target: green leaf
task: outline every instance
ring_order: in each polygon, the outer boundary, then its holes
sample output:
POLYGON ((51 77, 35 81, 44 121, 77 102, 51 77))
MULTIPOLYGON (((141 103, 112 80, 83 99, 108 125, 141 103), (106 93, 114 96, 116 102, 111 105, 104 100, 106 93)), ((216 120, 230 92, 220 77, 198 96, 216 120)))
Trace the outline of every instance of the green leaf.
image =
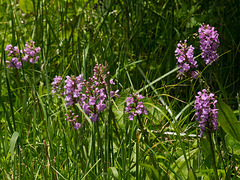
POLYGON ((204 138, 201 138, 200 140, 202 152, 205 158, 206 158, 211 155, 210 149, 210 145, 208 140, 204 138))
MULTIPOLYGON (((188 177, 189 173, 187 167, 184 155, 181 155, 175 162, 172 166, 171 169, 172 167, 173 171, 177 173, 177 174, 181 174, 183 178, 184 177, 188 177)), ((198 148, 196 149, 191 150, 189 153, 186 154, 186 155, 188 159, 188 161, 194 157, 198 153, 200 149, 198 148)), ((174 177, 174 175, 171 171, 170 175, 173 177, 174 177)))
POLYGON ((228 133, 225 137, 225 141, 228 148, 230 148, 229 151, 229 153, 233 153, 232 152, 237 155, 240 155, 240 142, 236 140, 229 134, 228 133))
POLYGON ((204 138, 201 138, 200 140, 201 148, 201 152, 202 152, 205 159, 204 164, 209 168, 211 168, 211 152, 210 145, 208 140, 204 138))
POLYGON ((217 107, 219 110, 219 114, 218 121, 225 132, 231 134, 233 138, 234 138, 240 142, 240 125, 236 117, 230 107, 223 102, 222 100, 218 99, 217 107))
POLYGON ((19 5, 22 11, 22 12, 28 14, 26 13, 30 13, 34 12, 33 2, 30 0, 19 0, 19 5))
POLYGON ((16 143, 18 138, 19 134, 18 132, 14 132, 11 138, 10 143, 10 149, 11 159, 13 159, 13 154, 15 146, 16 143))
POLYGON ((188 180, 195 180, 193 179, 197 180, 197 177, 195 173, 191 167, 188 173, 188 180))
POLYGON ((155 179, 159 179, 159 174, 157 170, 152 166, 148 164, 140 164, 140 166, 144 167, 148 172, 152 173, 152 171, 155 177, 154 179, 157 178, 155 179))
POLYGON ((114 167, 109 167, 108 169, 108 173, 111 174, 113 174, 113 177, 117 179, 119 178, 119 175, 117 169, 114 167))

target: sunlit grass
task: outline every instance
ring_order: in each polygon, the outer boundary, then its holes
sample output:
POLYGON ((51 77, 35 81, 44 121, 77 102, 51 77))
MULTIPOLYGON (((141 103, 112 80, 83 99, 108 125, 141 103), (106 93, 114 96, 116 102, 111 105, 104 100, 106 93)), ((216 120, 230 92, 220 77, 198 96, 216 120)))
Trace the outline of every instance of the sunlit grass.
MULTIPOLYGON (((221 1, 217 3, 213 1, 186 2, 176 1, 147 1, 143 0, 135 1, 120 0, 98 1, 76 1, 64 0, 56 1, 22 0, 17 1, 8 0, 0 2, 0 12, 1 26, 0 37, 1 41, 0 62, 0 117, 1 121, 0 136, 0 179, 7 179, 165 179, 212 179, 216 177, 216 170, 220 179, 239 179, 239 125, 238 121, 240 117, 239 104, 239 39, 238 26, 239 8, 238 1, 221 1), (79 131, 75 130, 70 122, 64 120, 69 109, 63 97, 59 98, 51 93, 51 84, 55 75, 63 77, 62 85, 67 76, 83 74, 85 80, 93 75, 93 67, 98 64, 108 63, 109 76, 114 79, 116 89, 120 90, 119 97, 115 97, 108 101, 108 109, 102 113, 99 123, 93 123, 78 104, 74 110, 79 114, 80 122, 85 121, 79 131), (201 75, 196 81, 189 78, 181 80, 177 79, 176 59, 174 53, 177 43, 181 40, 188 39, 188 43, 198 47, 200 41, 194 34, 203 22, 215 27, 219 33, 220 43, 219 52, 220 60, 211 66, 206 66, 202 63, 198 63, 201 75), (206 84, 219 100, 220 125, 219 130, 207 137, 200 138, 198 124, 195 120, 194 101, 197 92, 205 88, 206 84), (10 60, 5 49, 8 44, 24 49, 24 44, 29 40, 33 40, 37 46, 41 47, 41 54, 39 60, 34 64, 26 64, 19 70, 8 68, 5 62, 10 60), (138 118, 130 122, 125 112, 126 98, 134 92, 138 92, 146 97, 143 101, 149 114, 141 116, 141 126, 138 118), (212 152, 215 156, 215 167, 211 162, 212 152), (210 151, 214 147, 214 152, 210 151)), ((195 56, 201 54, 200 49, 196 48, 195 56)))

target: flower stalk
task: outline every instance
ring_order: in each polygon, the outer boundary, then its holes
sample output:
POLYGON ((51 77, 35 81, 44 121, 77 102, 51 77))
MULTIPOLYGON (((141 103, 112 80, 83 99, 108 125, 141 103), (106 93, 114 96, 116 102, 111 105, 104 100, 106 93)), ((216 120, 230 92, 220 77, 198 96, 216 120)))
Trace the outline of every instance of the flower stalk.
POLYGON ((208 129, 208 133, 206 134, 208 134, 208 138, 210 145, 212 160, 212 164, 214 172, 215 178, 217 180, 219 180, 217 169, 216 164, 215 154, 214 149, 214 145, 211 133, 208 129))

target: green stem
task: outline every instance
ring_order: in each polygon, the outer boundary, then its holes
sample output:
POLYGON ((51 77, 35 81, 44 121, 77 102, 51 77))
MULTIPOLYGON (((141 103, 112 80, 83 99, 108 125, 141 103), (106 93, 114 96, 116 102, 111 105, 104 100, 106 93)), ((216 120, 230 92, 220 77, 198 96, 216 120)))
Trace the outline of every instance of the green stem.
MULTIPOLYGON (((151 148, 148 142, 147 136, 144 130, 144 128, 139 115, 137 115, 137 117, 139 124, 140 127, 144 137, 144 140, 146 144, 149 148, 151 148)), ((157 167, 156 162, 154 159, 154 156, 152 152, 150 152, 150 158, 153 163, 153 166, 156 168, 157 167)))
POLYGON ((214 171, 215 177, 216 180, 220 180, 219 179, 217 171, 216 163, 214 149, 213 142, 211 134, 211 133, 208 129, 208 134, 210 146, 212 158, 212 163, 214 171))
POLYGON ((140 118, 138 114, 137 116, 137 120, 138 118, 139 125, 144 137, 144 140, 148 146, 148 141, 145 133, 144 128, 143 126, 140 118))
POLYGON ((139 180, 139 132, 137 129, 136 135, 137 139, 136 150, 136 180, 139 180))
MULTIPOLYGON (((104 164, 105 163, 104 160, 104 156, 103 151, 102 142, 99 130, 99 121, 96 122, 97 126, 98 140, 98 147, 100 147, 100 153, 102 164, 103 168, 102 166, 103 170, 104 173, 107 172, 106 168, 104 164)), ((103 179, 105 179, 104 177, 103 179)))
MULTIPOLYGON (((95 124, 93 124, 92 129, 93 127, 92 132, 92 154, 93 156, 92 155, 93 159, 92 164, 95 164, 96 160, 95 155, 95 124)), ((97 172, 96 166, 95 165, 95 169, 94 167, 95 171, 96 174, 97 172)))

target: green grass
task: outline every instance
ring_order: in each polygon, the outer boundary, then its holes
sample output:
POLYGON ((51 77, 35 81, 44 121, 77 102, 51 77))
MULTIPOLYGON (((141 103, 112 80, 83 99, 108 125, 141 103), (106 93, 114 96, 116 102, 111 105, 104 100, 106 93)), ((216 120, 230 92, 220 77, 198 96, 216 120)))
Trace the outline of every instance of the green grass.
POLYGON ((0 179, 165 179, 212 179, 216 177, 214 166, 211 162, 211 147, 206 137, 199 138, 199 128, 194 116, 194 102, 196 93, 201 90, 207 85, 222 103, 217 104, 221 110, 219 131, 212 134, 216 159, 215 163, 219 178, 224 179, 238 179, 240 159, 239 148, 238 129, 240 115, 239 106, 240 83, 239 58, 239 25, 238 21, 240 5, 238 1, 205 1, 143 0, 134 1, 126 0, 84 0, 80 1, 72 0, 47 1, 33 0, 6 0, 0 2, 0 40, 1 44, 0 59, 0 118, 1 122, 0 133, 0 179), (74 110, 84 123, 79 131, 74 130, 70 123, 64 120, 65 114, 69 109, 65 104, 64 98, 58 98, 51 95, 51 83, 56 75, 63 77, 82 74, 85 79, 92 76, 94 65, 107 62, 111 77, 116 81, 116 89, 120 90, 120 98, 114 98, 108 102, 108 109, 102 114, 99 122, 93 123, 78 105, 74 110), (176 60, 174 53, 177 43, 181 40, 188 39, 188 43, 196 47, 195 56, 200 54, 198 38, 194 38, 194 34, 203 22, 215 27, 219 33, 220 45, 218 52, 221 58, 213 66, 205 67, 202 63, 199 67, 202 73, 201 78, 192 81, 188 79, 180 80, 176 78, 177 73, 176 60), (23 49, 25 44, 29 39, 33 40, 41 49, 40 59, 33 65, 26 64, 19 70, 8 68, 5 62, 10 59, 5 51, 6 45, 11 44, 23 49), (144 102, 148 111, 148 115, 140 118, 145 130, 141 128, 138 120, 128 121, 128 115, 124 111, 126 97, 133 92, 139 92, 145 96, 144 102))

